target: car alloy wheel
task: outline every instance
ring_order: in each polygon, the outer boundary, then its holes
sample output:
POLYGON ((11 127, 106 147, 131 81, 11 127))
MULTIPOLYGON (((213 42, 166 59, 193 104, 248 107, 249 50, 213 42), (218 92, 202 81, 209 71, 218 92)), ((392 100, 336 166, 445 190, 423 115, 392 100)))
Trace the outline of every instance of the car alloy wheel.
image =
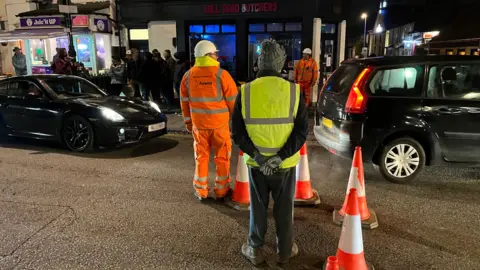
POLYGON ((93 141, 93 130, 91 124, 84 118, 80 116, 75 115, 67 119, 64 126, 63 133, 64 142, 70 150, 77 152, 82 152, 89 149, 92 145, 93 141))
POLYGON ((415 173, 420 163, 420 159, 418 151, 412 146, 407 144, 397 144, 388 151, 384 161, 387 172, 393 176, 399 178, 403 178, 408 177, 415 173))
POLYGON ((416 140, 410 137, 404 137, 393 140, 382 147, 381 155, 374 166, 375 169, 380 172, 385 179, 394 183, 405 184, 415 179, 419 175, 426 163, 426 155, 423 146, 416 140))

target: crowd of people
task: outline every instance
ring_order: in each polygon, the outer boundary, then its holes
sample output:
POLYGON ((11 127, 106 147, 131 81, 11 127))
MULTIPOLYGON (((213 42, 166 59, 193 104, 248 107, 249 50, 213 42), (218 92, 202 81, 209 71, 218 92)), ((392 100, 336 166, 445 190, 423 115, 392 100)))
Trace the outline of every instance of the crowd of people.
MULTIPOLYGON (((150 52, 146 52, 142 58, 138 49, 131 49, 126 52, 126 57, 122 59, 116 56, 112 57, 112 64, 108 71, 110 78, 110 87, 108 87, 108 94, 118 96, 122 93, 128 97, 138 97, 143 99, 171 105, 175 104, 175 97, 179 98, 180 94, 180 84, 184 74, 189 70, 190 66, 186 52, 176 52, 173 56, 170 50, 163 51, 163 57, 157 49, 150 52)), ((74 75, 89 79, 91 75, 85 67, 83 63, 74 61, 68 54, 66 48, 56 48, 56 53, 53 57, 51 64, 52 73, 57 74, 74 75)), ((15 70, 16 75, 27 75, 27 67, 26 58, 19 47, 15 47, 12 60, 15 70)))
POLYGON ((118 95, 123 91, 126 96, 131 97, 139 97, 145 100, 151 100, 155 102, 171 105, 175 103, 175 92, 177 99, 180 95, 180 83, 183 76, 188 70, 190 66, 187 60, 187 55, 183 52, 177 52, 172 57, 171 50, 165 50, 162 56, 156 48, 151 52, 146 52, 142 60, 140 56, 140 52, 136 49, 131 49, 126 52, 126 57, 124 60, 114 57, 110 71, 112 89, 109 94, 114 95, 118 95))

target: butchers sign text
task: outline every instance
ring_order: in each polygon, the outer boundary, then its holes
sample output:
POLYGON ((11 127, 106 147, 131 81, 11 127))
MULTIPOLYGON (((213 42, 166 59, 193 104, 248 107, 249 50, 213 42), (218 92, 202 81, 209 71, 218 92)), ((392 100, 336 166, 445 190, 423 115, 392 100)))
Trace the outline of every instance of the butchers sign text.
POLYGON ((247 13, 252 13, 273 12, 277 12, 277 2, 270 2, 268 3, 260 3, 238 4, 211 4, 205 5, 204 10, 204 14, 226 14, 247 13))

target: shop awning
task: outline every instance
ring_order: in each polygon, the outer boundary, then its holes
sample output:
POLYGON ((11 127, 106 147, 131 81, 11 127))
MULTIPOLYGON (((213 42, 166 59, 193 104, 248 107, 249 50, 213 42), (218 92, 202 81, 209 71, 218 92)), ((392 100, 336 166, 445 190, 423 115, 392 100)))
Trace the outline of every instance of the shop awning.
MULTIPOLYGON (((8 32, 0 33, 0 42, 4 42, 20 40, 27 39, 43 39, 63 36, 67 35, 63 28, 55 28, 53 29, 17 29, 13 31, 8 32)), ((87 28, 74 28, 72 33, 77 34, 90 33, 90 30, 87 28)))

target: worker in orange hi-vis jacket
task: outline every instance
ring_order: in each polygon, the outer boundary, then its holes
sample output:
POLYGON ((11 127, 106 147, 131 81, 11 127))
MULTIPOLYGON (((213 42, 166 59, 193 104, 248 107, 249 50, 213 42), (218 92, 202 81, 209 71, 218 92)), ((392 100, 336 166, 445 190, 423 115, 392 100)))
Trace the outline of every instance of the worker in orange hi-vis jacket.
POLYGON ((307 107, 309 106, 311 101, 312 87, 314 85, 317 83, 319 71, 318 66, 316 62, 312 57, 312 53, 311 49, 307 48, 303 50, 303 58, 295 64, 294 73, 294 81, 300 85, 300 89, 304 96, 307 107))
POLYGON ((193 133, 196 168, 193 183, 195 194, 200 201, 207 198, 209 192, 208 181, 208 170, 210 151, 214 149, 216 169, 215 194, 217 199, 223 198, 230 192, 230 169, 231 143, 229 123, 238 91, 235 82, 227 71, 220 68, 219 65, 216 46, 211 41, 201 40, 195 47, 195 65, 183 77, 180 88, 182 114, 188 131, 193 133))

